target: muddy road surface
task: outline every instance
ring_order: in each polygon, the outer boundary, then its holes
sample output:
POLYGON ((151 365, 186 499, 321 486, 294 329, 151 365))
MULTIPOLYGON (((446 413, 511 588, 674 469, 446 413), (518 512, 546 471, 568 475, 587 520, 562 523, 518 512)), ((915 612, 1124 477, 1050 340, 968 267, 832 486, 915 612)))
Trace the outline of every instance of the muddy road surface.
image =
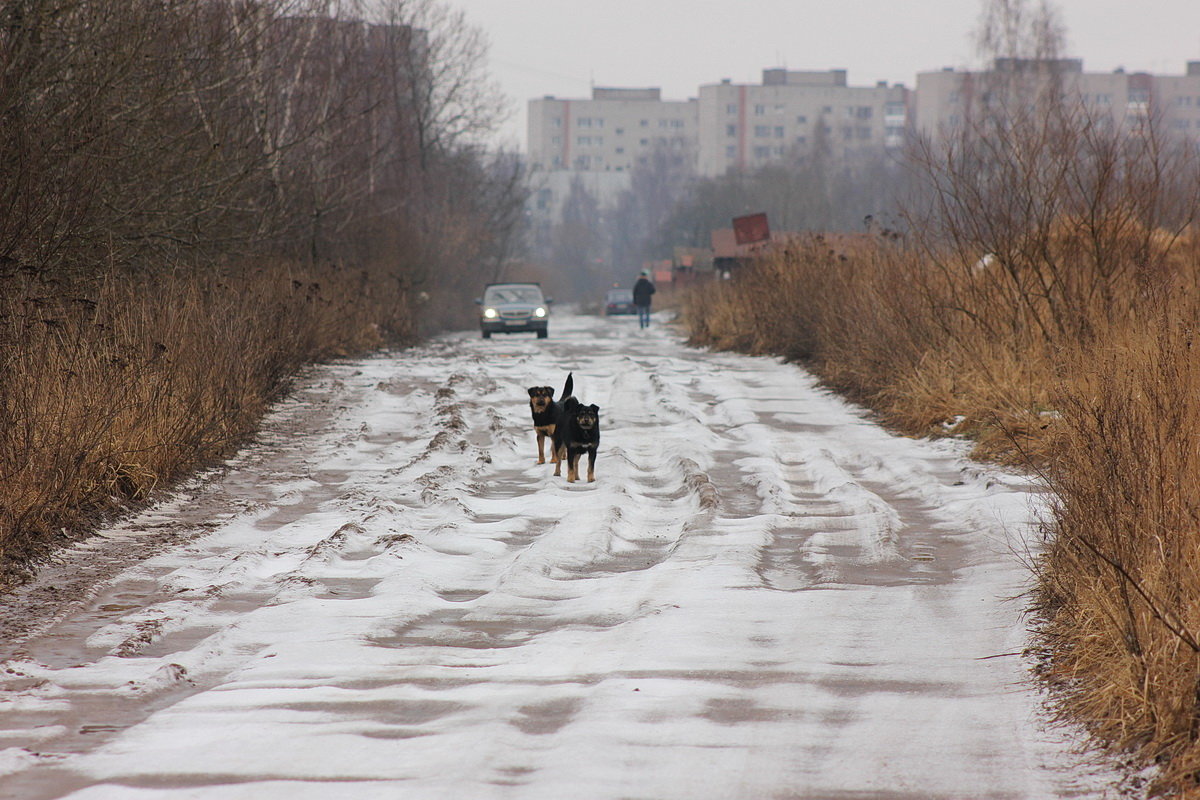
POLYGON ((221 471, 62 555, 36 583, 6 600, 0 670, 0 798, 488 799, 1013 798, 1099 797, 1104 783, 1078 764, 1066 733, 1046 729, 1021 651, 1027 645, 1020 596, 1029 578, 1022 564, 1041 497, 1025 479, 968 463, 956 443, 899 439, 821 388, 800 368, 774 360, 691 350, 664 326, 563 314, 552 321, 550 338, 449 335, 411 351, 318 367, 271 416, 259 440, 221 471), (562 384, 571 371, 577 397, 601 407, 602 438, 595 482, 568 483, 537 461, 525 387, 562 384))

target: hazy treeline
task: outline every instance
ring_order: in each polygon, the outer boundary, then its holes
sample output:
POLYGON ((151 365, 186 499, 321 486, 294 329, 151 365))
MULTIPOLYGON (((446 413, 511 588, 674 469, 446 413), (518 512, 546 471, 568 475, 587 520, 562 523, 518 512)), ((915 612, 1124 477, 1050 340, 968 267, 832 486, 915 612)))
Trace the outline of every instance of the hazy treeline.
POLYGON ((40 552, 79 522, 134 498, 219 454, 244 437, 296 367, 305 361, 413 337, 421 327, 461 323, 480 283, 501 271, 518 235, 524 192, 516 158, 486 155, 477 144, 496 121, 501 101, 483 72, 484 44, 460 16, 432 0, 385 0, 366 7, 302 0, 10 0, 0 6, 0 360, 0 552, 8 566, 40 552))
MULTIPOLYGON (((918 143, 910 155, 918 190, 904 207, 902 227, 870 236, 814 235, 791 240, 730 281, 709 285, 691 295, 688 314, 694 342, 805 359, 820 376, 914 434, 963 433, 976 439, 978 454, 1033 468, 1051 491, 1043 552, 1029 555, 1038 582, 1033 592, 1036 665, 1063 717, 1090 729, 1097 745, 1154 766, 1152 792, 1182 797, 1200 794, 1200 378, 1197 336, 1200 302, 1200 159, 1195 142, 1169 137, 1151 114, 1121 127, 1081 102, 1052 70, 1032 65, 971 88, 968 122, 954 134, 918 143)), ((1034 14, 1020 1, 991 2, 986 32, 1007 54, 1050 59, 1062 28, 1043 4, 1034 14)))
POLYGON ((677 246, 709 248, 713 230, 730 228, 733 217, 764 212, 775 231, 864 231, 871 221, 893 220, 903 198, 912 190, 912 175, 901 153, 881 153, 845 161, 834 160, 826 142, 819 137, 809 146, 798 146, 786 158, 747 172, 732 170, 719 177, 700 177, 693 172, 691 155, 668 146, 654 150, 630 172, 630 187, 605 208, 580 180, 571 186, 559 219, 537 254, 545 261, 580 273, 578 290, 590 289, 614 280, 627 282, 646 260, 671 259, 677 246))

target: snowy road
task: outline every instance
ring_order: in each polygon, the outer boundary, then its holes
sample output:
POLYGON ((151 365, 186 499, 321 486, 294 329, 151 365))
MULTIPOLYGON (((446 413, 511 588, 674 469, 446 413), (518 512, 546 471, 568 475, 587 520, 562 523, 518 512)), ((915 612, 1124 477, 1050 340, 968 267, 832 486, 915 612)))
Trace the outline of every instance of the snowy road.
POLYGON ((67 616, 0 654, 0 798, 486 799, 1035 798, 1098 796, 1061 741, 1038 726, 1038 698, 1025 683, 1019 601, 1027 577, 1015 555, 1037 497, 1023 480, 967 464, 954 444, 911 441, 889 435, 795 367, 773 360, 689 350, 662 327, 639 332, 635 320, 559 316, 549 338, 450 336, 409 352, 318 368, 273 416, 261 441, 212 484, 162 505, 67 556, 66 566, 167 528, 184 539, 96 587, 67 616), (603 433, 596 483, 568 484, 536 461, 524 387, 561 384, 571 370, 580 399, 600 405, 603 433))

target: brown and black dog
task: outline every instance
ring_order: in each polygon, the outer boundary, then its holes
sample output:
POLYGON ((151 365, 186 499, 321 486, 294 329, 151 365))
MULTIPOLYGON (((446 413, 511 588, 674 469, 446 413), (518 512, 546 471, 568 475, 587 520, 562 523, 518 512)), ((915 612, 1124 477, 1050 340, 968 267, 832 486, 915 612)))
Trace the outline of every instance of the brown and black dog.
MULTIPOLYGON (((568 374, 559 402, 553 401, 554 391, 552 387, 546 386, 529 387, 528 390, 533 426, 537 439, 538 459, 537 463, 541 464, 545 463, 544 449, 546 438, 553 435, 562 412, 561 401, 570 396, 573 389, 573 373, 568 374)), ((552 448, 551 455, 552 460, 557 466, 558 460, 552 448)))
POLYGON ((585 406, 573 397, 566 397, 561 401, 563 412, 555 427, 552 439, 553 454, 555 461, 555 476, 560 475, 561 461, 565 459, 567 463, 567 482, 572 483, 579 479, 579 459, 586 452, 588 456, 588 482, 595 482, 595 464, 600 438, 599 407, 594 404, 585 406))

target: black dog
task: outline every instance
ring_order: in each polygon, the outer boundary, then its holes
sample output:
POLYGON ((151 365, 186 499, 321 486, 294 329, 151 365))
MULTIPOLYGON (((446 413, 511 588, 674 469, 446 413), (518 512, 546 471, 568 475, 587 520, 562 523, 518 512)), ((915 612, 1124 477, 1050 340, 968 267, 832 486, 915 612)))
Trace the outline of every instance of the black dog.
POLYGON ((563 413, 555 428, 552 440, 555 462, 555 476, 560 475, 561 460, 566 459, 568 467, 567 478, 568 482, 575 482, 579 476, 578 463, 583 453, 588 453, 588 482, 595 482, 594 467, 600 439, 599 407, 595 404, 584 406, 575 397, 567 397, 562 401, 563 413))
MULTIPOLYGON (((550 386, 530 387, 528 391, 533 425, 537 438, 538 459, 537 463, 541 464, 545 463, 544 444, 547 436, 552 436, 555 430, 557 421, 562 414, 562 400, 570 396, 573 389, 573 375, 569 373, 559 402, 553 402, 554 390, 550 386)), ((553 449, 550 457, 557 463, 553 449)))

